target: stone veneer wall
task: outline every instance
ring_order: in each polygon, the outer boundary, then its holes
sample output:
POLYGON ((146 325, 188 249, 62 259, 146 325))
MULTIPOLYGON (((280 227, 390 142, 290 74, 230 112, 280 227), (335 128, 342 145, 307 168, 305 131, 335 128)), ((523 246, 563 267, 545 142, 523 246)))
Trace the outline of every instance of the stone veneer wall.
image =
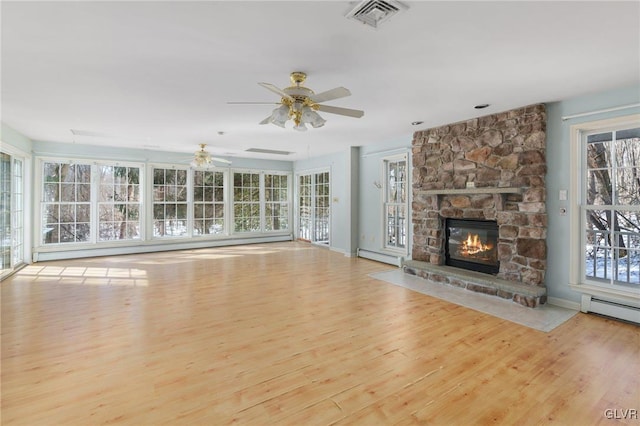
POLYGON ((499 227, 498 252, 501 268, 496 278, 530 285, 543 287, 546 267, 546 237, 547 219, 545 203, 546 145, 546 115, 544 105, 540 104, 431 129, 415 132, 412 144, 413 156, 413 259, 439 265, 444 264, 444 218, 459 218, 496 220, 499 227), (434 190, 465 189, 468 182, 473 182, 476 188, 520 188, 521 192, 514 194, 448 194, 433 194, 434 190))

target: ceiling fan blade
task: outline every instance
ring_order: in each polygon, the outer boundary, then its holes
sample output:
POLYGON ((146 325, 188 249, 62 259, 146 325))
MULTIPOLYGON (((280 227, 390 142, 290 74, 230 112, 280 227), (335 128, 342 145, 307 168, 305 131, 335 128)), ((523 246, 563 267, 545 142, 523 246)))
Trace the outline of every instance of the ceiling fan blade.
POLYGON ((364 111, 360 110, 351 109, 325 105, 319 104, 317 106, 319 111, 335 114, 358 118, 362 117, 364 115, 364 111))
POLYGON ((261 86, 285 98, 289 99, 293 99, 292 97, 281 89, 272 84, 268 83, 257 83, 261 86))
POLYGON ((343 87, 339 87, 323 92, 309 96, 309 97, 313 102, 318 103, 341 98, 346 97, 351 95, 351 92, 347 89, 343 87))
POLYGON ((246 104, 251 105, 255 104, 256 105, 274 105, 281 104, 278 102, 227 102, 227 104, 238 105, 242 105, 246 104))

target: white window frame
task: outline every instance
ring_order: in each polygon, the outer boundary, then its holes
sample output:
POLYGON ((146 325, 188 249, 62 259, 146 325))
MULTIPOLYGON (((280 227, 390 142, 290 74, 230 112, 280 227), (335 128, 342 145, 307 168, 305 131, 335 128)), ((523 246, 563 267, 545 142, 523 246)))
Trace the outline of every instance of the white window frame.
POLYGON ((640 303, 640 288, 631 288, 626 286, 614 285, 604 286, 597 282, 586 278, 585 269, 585 252, 584 248, 586 244, 584 233, 583 210, 582 206, 584 202, 583 183, 585 178, 584 174, 586 170, 586 154, 583 146, 586 134, 592 134, 596 132, 605 132, 628 127, 637 127, 640 123, 640 114, 633 115, 570 125, 570 163, 571 175, 570 180, 571 188, 569 200, 571 209, 569 213, 570 223, 570 237, 569 286, 574 290, 597 297, 612 298, 623 302, 640 303))
MULTIPOLYGON (((148 224, 149 239, 156 241, 183 239, 191 237, 192 221, 193 212, 192 205, 192 175, 191 170, 187 167, 179 167, 174 165, 154 164, 149 167, 149 192, 148 203, 146 208, 148 219, 148 224), (154 188, 155 182, 154 178, 156 169, 171 170, 186 172, 185 190, 187 197, 185 202, 187 211, 185 221, 186 232, 182 235, 160 235, 156 236, 154 231, 155 225, 154 209, 155 205, 154 196, 154 188)), ((179 201, 175 201, 176 207, 179 201)), ((164 206, 168 203, 163 202, 164 206)))
MULTIPOLYGON (((230 227, 232 234, 239 235, 255 234, 263 232, 264 228, 264 173, 259 171, 253 170, 235 169, 231 171, 229 188, 231 192, 230 201, 232 216, 230 227), (235 174, 241 174, 258 175, 258 202, 253 201, 249 203, 245 202, 236 201, 234 191, 235 193, 235 174), (236 230, 235 224, 236 216, 235 211, 236 203, 251 204, 258 204, 258 229, 254 231, 236 230)), ((256 217, 252 215, 247 217, 256 217)))
MULTIPOLYGON (((142 241, 144 234, 144 183, 144 168, 137 165, 103 162, 99 162, 94 165, 96 169, 92 171, 96 174, 95 181, 97 198, 96 199, 96 242, 100 243, 122 241, 142 241), (109 167, 113 169, 117 167, 129 169, 138 169, 138 184, 126 184, 127 189, 132 185, 137 185, 138 191, 137 201, 125 200, 101 200, 102 182, 101 167, 109 167), (102 223, 113 223, 116 221, 103 221, 101 217, 101 206, 110 206, 114 209, 117 204, 126 206, 128 211, 131 206, 137 206, 138 210, 138 220, 129 222, 128 217, 124 219, 128 226, 137 222, 138 235, 134 237, 115 239, 101 239, 100 235, 101 231, 100 228, 102 223)), ((114 184, 116 183, 114 175, 114 184)))
MULTIPOLYGON (((293 203, 291 202, 292 196, 291 185, 292 187, 292 177, 290 173, 274 172, 269 171, 262 174, 263 188, 262 192, 264 200, 263 202, 264 206, 263 227, 264 232, 270 233, 271 232, 291 232, 291 222, 292 212, 291 212, 293 203), (284 201, 280 200, 266 200, 266 193, 267 189, 266 184, 266 175, 284 177, 286 180, 286 198, 284 201), (274 216, 267 216, 267 205, 271 205, 273 210, 273 206, 278 205, 283 206, 281 205, 286 204, 286 211, 287 227, 279 229, 268 229, 267 219, 277 217, 281 218, 285 216, 282 215, 274 216)), ((269 187, 273 189, 282 189, 281 185, 280 187, 269 187)))
MULTIPOLYGON (((190 207, 192 212, 190 218, 191 222, 189 231, 192 236, 199 239, 204 239, 225 236, 229 234, 229 210, 228 206, 230 203, 227 189, 229 185, 229 174, 228 170, 215 168, 213 169, 204 169, 197 168, 189 170, 188 177, 190 184, 189 191, 191 199, 190 207), (223 214, 222 218, 223 224, 222 232, 209 234, 195 234, 195 220, 196 222, 195 211, 196 205, 206 205, 212 202, 215 213, 215 204, 221 204, 217 201, 210 202, 204 201, 195 201, 195 172, 206 172, 221 173, 223 177, 222 196, 223 214)), ((215 184, 213 187, 215 199, 215 184)))
POLYGON ((381 159, 382 202, 382 220, 383 250, 405 255, 408 253, 410 243, 409 226, 411 214, 410 209, 410 166, 408 153, 386 156, 381 159), (387 208, 391 205, 399 206, 404 205, 406 215, 404 225, 404 230, 405 242, 404 247, 400 247, 388 244, 389 239, 387 217, 387 208), (389 188, 389 182, 388 178, 389 164, 401 162, 405 161, 405 177, 404 181, 405 199, 405 203, 388 202, 389 188))
MULTIPOLYGON (((57 248, 82 247, 95 243, 97 232, 97 217, 96 208, 97 190, 95 186, 95 171, 94 162, 82 159, 49 158, 41 159, 38 163, 39 185, 38 192, 39 197, 38 208, 39 212, 38 217, 38 234, 36 238, 36 245, 43 248, 49 248, 53 249, 57 248), (44 243, 44 237, 45 223, 44 210, 45 206, 50 204, 61 206, 67 204, 76 206, 88 204, 89 208, 88 222, 89 228, 89 233, 88 238, 84 241, 75 241, 44 243), (46 163, 57 164, 89 166, 89 200, 81 202, 74 201, 72 202, 63 200, 60 194, 57 201, 45 201, 45 186, 48 182, 45 182, 43 170, 46 163)), ((58 184, 61 190, 63 182, 61 180, 58 184)), ((79 185, 74 179, 74 186, 79 185)), ((77 221, 69 223, 86 223, 77 221)), ((59 220, 58 224, 65 223, 59 220)))
POLYGON ((57 157, 36 157, 35 162, 35 182, 37 183, 35 196, 36 200, 33 219, 35 232, 33 236, 34 253, 43 252, 69 251, 92 247, 108 247, 137 244, 145 239, 145 229, 148 219, 144 211, 145 210, 146 167, 143 162, 125 162, 117 160, 104 160, 98 161, 94 159, 57 157), (46 162, 62 163, 87 164, 91 166, 91 194, 90 201, 91 211, 90 215, 91 235, 89 241, 68 243, 46 244, 42 242, 42 231, 44 227, 43 212, 42 208, 44 204, 44 184, 43 167, 46 162), (140 169, 139 181, 140 189, 140 223, 141 235, 139 239, 109 240, 100 241, 98 237, 99 215, 98 207, 99 203, 98 191, 100 185, 98 167, 102 165, 111 166, 136 167, 140 169))
POLYGON ((229 182, 228 186, 229 194, 228 198, 229 200, 229 232, 233 235, 241 236, 252 235, 292 235, 292 220, 293 216, 292 207, 294 204, 292 201, 292 173, 288 171, 266 170, 244 169, 231 169, 229 173, 229 182), (255 231, 235 231, 235 218, 234 177, 235 173, 240 173, 255 174, 259 175, 259 230, 255 231), (287 229, 273 230, 266 230, 266 218, 265 175, 278 175, 287 177, 287 192, 288 214, 288 225, 287 229))

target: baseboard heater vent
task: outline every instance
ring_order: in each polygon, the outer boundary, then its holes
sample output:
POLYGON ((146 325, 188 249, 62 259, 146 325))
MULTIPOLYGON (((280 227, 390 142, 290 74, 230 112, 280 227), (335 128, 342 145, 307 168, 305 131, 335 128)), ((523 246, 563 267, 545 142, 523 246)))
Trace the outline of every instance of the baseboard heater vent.
POLYGON ((397 255, 384 253, 375 252, 370 250, 362 249, 358 248, 357 252, 357 256, 360 257, 380 262, 390 264, 396 266, 401 267, 404 260, 404 256, 397 255))
POLYGON ((589 295, 582 295, 581 312, 590 312, 600 314, 619 319, 640 324, 640 307, 632 306, 595 298, 589 295))

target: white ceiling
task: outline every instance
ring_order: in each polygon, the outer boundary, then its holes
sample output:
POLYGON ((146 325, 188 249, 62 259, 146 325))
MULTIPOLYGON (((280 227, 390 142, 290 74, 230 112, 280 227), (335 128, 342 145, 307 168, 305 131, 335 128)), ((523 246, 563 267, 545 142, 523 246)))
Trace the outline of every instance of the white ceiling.
POLYGON ((343 17, 356 3, 341 1, 62 2, 2 2, 2 121, 33 140, 134 147, 192 153, 204 141, 216 155, 295 160, 341 151, 350 146, 370 145, 402 140, 408 143, 414 131, 540 102, 550 102, 640 82, 640 1, 538 2, 433 1, 403 2, 410 7, 375 30, 343 17), (308 73, 306 85, 318 93, 341 85, 350 89, 352 96, 325 104, 365 110, 364 118, 358 119, 322 113, 327 125, 302 133, 269 125, 257 125, 274 107, 269 105, 228 105, 229 101, 278 101, 279 97, 256 84, 265 81, 282 88, 289 86, 289 73, 297 70, 308 73), (250 147, 296 152, 286 157, 244 153, 250 147), (97 136, 73 136, 71 128, 97 136), (481 103, 492 104, 485 111, 472 108, 481 103), (419 127, 410 124, 417 120, 425 121, 419 127))

